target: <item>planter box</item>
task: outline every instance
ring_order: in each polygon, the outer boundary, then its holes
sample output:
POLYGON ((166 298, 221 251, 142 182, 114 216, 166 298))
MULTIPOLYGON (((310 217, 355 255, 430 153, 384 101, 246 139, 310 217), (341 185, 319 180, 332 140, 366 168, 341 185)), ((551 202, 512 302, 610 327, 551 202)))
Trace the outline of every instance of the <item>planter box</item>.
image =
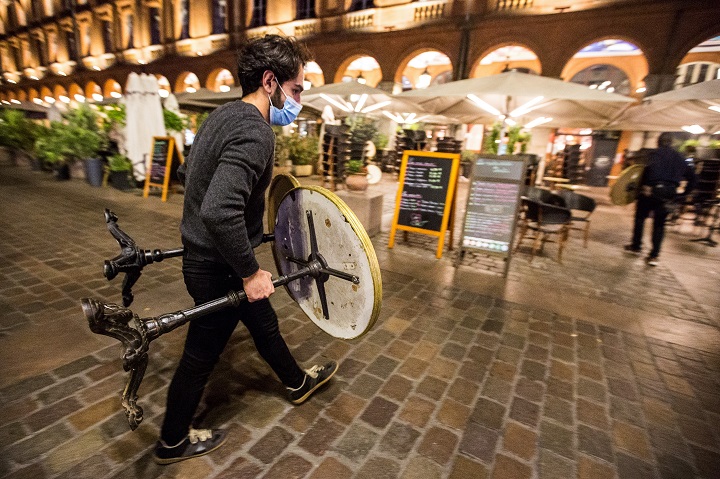
POLYGON ((307 165, 293 165, 293 172, 294 176, 298 177, 302 177, 311 176, 313 172, 313 166, 314 165, 311 164, 307 165))

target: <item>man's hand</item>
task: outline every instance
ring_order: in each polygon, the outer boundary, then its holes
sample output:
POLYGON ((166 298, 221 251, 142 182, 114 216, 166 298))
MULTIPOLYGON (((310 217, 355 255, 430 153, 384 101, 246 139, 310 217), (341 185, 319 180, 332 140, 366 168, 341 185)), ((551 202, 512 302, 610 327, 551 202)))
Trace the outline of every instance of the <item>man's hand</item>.
POLYGON ((270 272, 260 269, 252 275, 243 279, 243 286, 249 302, 253 302, 259 300, 267 298, 274 293, 275 289, 272 283, 271 274, 270 272))

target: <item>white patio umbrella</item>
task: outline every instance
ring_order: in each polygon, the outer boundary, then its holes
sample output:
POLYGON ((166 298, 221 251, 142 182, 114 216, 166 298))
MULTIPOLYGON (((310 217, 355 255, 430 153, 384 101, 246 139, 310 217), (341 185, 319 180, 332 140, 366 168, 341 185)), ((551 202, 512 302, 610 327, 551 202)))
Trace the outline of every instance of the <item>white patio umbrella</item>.
POLYGON ((216 107, 228 102, 242 98, 242 89, 239 87, 231 87, 227 92, 215 92, 206 88, 201 88, 194 92, 183 92, 177 94, 177 101, 180 106, 201 107, 216 107))
POLYGON ((145 179, 148 164, 150 160, 150 155, 154 136, 166 136, 157 80, 153 75, 139 75, 133 72, 129 75, 124 99, 126 108, 125 143, 128 158, 133 162, 133 175, 136 180, 141 181, 145 179))
MULTIPOLYGON (((326 106, 331 106, 336 117, 342 117, 357 114, 366 114, 374 116, 384 115, 399 123, 411 123, 421 121, 439 120, 412 100, 398 98, 380 89, 371 87, 354 81, 334 83, 312 88, 304 92, 302 96, 302 104, 323 111, 326 106)), ((443 117, 441 121, 445 122, 449 120, 443 117)))
POLYGON ((713 133, 720 130, 720 79, 703 82, 679 89, 662 93, 645 98, 642 104, 630 107, 609 124, 611 128, 627 130, 650 131, 677 131, 684 130, 694 134, 713 133))
POLYGON ((541 76, 511 71, 492 76, 455 81, 423 89, 407 91, 395 96, 400 99, 417 101, 421 107, 434 113, 448 116, 464 123, 490 123, 506 119, 521 125, 531 126, 593 128, 602 127, 616 116, 618 112, 636 100, 626 96, 591 89, 585 86, 541 76))

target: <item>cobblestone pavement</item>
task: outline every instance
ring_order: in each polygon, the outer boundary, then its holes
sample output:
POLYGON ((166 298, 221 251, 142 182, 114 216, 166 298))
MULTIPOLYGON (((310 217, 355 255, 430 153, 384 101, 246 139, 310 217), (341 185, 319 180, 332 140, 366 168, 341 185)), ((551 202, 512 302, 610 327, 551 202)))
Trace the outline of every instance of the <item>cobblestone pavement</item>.
MULTIPOLYGON (((272 296, 285 338, 299 361, 307 366, 322 357, 338 360, 341 366, 332 383, 305 404, 296 408, 283 399, 281 386, 257 354, 246 331, 240 327, 212 377, 199 418, 200 425, 230 428, 229 444, 209 455, 169 466, 155 466, 150 455, 163 413, 166 389, 182 348, 183 327, 152 343, 148 371, 138 394, 146 419, 136 431, 130 432, 118 399, 125 382, 117 341, 89 333, 78 303, 83 296, 120 303, 120 283, 102 278, 102 262, 118 254, 118 247, 104 228, 102 210, 107 206, 120 216, 119 224, 142 248, 178 248, 181 195, 166 202, 108 188, 91 188, 82 181, 56 182, 48 174, 3 165, 0 170, 0 399, 0 477, 16 478, 404 478, 509 478, 718 478, 720 461, 720 251, 686 241, 703 233, 679 227, 670 232, 661 265, 654 269, 618 251, 629 233, 631 210, 601 203, 594 215, 589 248, 572 237, 563 264, 555 262, 555 244, 530 263, 523 248, 513 256, 507 280, 498 273, 497 260, 470 254, 458 269, 452 267, 455 251, 446 251, 441 261, 434 258, 436 239, 414 235, 387 250, 387 226, 374 240, 383 275, 383 306, 379 322, 367 336, 350 342, 330 338, 310 323, 282 289, 272 296)), ((148 266, 135 288, 134 312, 150 317, 191 305, 182 283, 179 258, 148 266)), ((387 182, 384 223, 392 213, 392 182, 387 182)), ((272 262, 267 244, 259 249, 260 263, 269 268, 272 262)))

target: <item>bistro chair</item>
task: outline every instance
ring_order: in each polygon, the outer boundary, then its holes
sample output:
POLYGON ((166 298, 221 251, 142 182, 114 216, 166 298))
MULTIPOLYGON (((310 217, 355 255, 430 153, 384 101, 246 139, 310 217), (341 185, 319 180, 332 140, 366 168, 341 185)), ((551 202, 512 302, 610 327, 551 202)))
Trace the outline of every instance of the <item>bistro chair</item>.
POLYGON ((560 190, 557 194, 564 199, 565 207, 571 210, 572 216, 570 229, 579 231, 583 231, 584 237, 584 247, 587 248, 590 224, 590 216, 596 207, 596 203, 594 199, 588 196, 580 194, 570 190, 560 190))
POLYGON ((554 192, 549 190, 545 188, 540 188, 531 186, 526 188, 523 196, 527 197, 529 199, 557 206, 565 207, 565 200, 560 196, 554 192))
POLYGON ((518 240, 515 248, 516 252, 526 237, 534 239, 531 251, 531 263, 538 250, 543 250, 545 242, 558 242, 558 262, 562 264, 562 253, 568 234, 571 223, 571 211, 566 208, 545 203, 522 197, 522 215, 519 226, 520 227, 518 240), (557 241, 549 239, 553 235, 557 235, 557 241))

